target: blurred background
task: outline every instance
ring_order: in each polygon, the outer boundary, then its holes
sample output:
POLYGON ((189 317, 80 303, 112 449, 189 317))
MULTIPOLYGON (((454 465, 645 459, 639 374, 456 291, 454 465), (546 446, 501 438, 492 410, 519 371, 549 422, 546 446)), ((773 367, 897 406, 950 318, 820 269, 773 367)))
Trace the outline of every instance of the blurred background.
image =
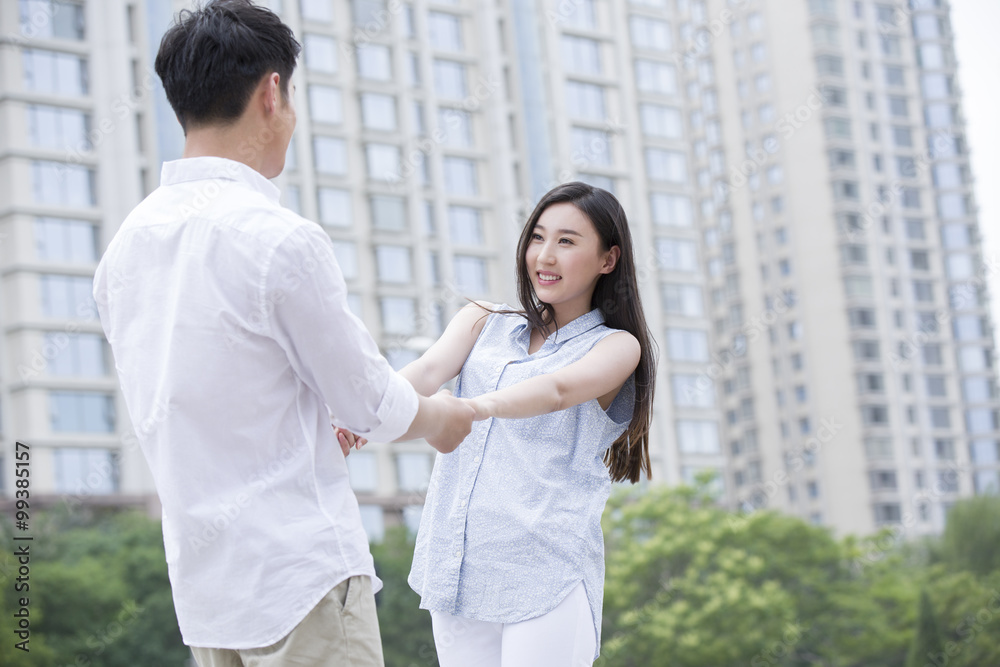
MULTIPOLYGON (((536 199, 558 183, 579 179, 615 193, 630 218, 644 308, 661 354, 651 448, 653 480, 616 492, 607 515, 608 571, 602 665, 1000 665, 1000 420, 994 319, 1000 267, 997 136, 1000 5, 979 0, 856 0, 270 0, 304 46, 295 80, 298 123, 278 184, 285 206, 322 225, 332 237, 355 310, 397 368, 420 356, 467 297, 516 304, 513 248, 536 199)), ((129 210, 158 185, 161 163, 180 157, 184 139, 152 67, 160 37, 185 2, 166 0, 3 0, 0 13, 0 502, 13 517, 15 439, 31 443, 33 507, 47 510, 36 522, 36 649, 29 664, 182 665, 188 658, 176 632, 159 535, 156 492, 138 445, 144 425, 130 424, 90 292, 95 264, 129 210)), ((404 582, 434 454, 424 442, 373 443, 347 460, 385 589, 378 599, 388 665, 436 665, 427 617, 404 582)), ((13 547, 5 525, 0 606, 12 609, 13 547)), ((23 661, 4 638, 0 656, 23 661)))

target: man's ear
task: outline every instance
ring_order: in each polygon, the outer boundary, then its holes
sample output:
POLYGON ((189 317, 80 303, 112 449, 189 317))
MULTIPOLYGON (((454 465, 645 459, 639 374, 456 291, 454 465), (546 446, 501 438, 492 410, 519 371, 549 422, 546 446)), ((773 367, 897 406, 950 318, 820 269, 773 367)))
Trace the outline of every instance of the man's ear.
POLYGON ((601 268, 600 273, 607 274, 613 271, 617 264, 621 251, 619 246, 615 245, 609 251, 601 268))
POLYGON ((275 71, 266 76, 263 85, 264 104, 266 112, 270 115, 277 113, 280 107, 280 101, 282 93, 281 88, 282 83, 280 74, 275 71))

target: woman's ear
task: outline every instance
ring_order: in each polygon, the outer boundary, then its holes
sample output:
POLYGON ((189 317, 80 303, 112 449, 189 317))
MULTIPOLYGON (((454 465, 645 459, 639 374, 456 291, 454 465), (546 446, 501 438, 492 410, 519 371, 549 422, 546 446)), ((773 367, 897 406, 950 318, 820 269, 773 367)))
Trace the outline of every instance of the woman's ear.
POLYGON ((608 274, 613 271, 617 264, 621 251, 619 246, 615 245, 606 254, 604 263, 601 268, 600 273, 604 274, 608 274))

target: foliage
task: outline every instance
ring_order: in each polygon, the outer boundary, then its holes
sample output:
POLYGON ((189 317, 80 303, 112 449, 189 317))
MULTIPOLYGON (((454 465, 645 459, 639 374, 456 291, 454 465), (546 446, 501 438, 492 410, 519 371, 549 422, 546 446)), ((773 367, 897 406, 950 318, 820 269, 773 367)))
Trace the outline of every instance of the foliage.
POLYGON ((980 576, 986 576, 994 572, 1000 571, 1000 495, 986 495, 968 499, 955 505, 949 513, 946 527, 941 539, 940 556, 941 561, 955 569, 966 570, 980 576))
MULTIPOLYGON (((1000 664, 1000 586, 1000 570, 994 570, 986 580, 961 566, 977 566, 983 554, 962 553, 947 564, 930 565, 931 553, 950 551, 917 543, 896 544, 890 531, 864 539, 835 540, 827 531, 770 511, 735 516, 714 505, 705 485, 696 488, 625 489, 611 497, 604 519, 607 569, 601 667, 665 664, 678 667, 747 665, 793 667, 904 667, 917 628, 918 592, 924 586, 944 629, 942 651, 950 667, 1000 664), (991 611, 991 591, 998 593, 991 611)), ((964 542, 972 550, 994 548, 989 542, 964 542)))
MULTIPOLYGON (((956 502, 942 537, 900 541, 892 530, 865 538, 835 539, 828 531, 773 511, 736 515, 719 508, 704 482, 697 488, 629 488, 613 494, 604 517, 607 562, 602 653, 596 667, 624 667, 668 664, 672 667, 871 667, 977 667, 1000 664, 1000 500, 992 498, 956 502)), ((79 665, 166 667, 185 665, 189 654, 181 642, 172 605, 159 523, 134 513, 83 514, 79 511, 33 517, 30 606, 32 626, 30 663, 9 641, 0 642, 0 663, 52 667, 79 665)), ((404 527, 391 528, 372 551, 384 587, 376 599, 387 667, 432 667, 437 664, 429 615, 406 583, 414 545, 404 527)), ((12 584, 17 565, 10 556, 15 549, 9 525, 0 522, 0 614, 10 620, 18 608, 12 584)))
MULTIPOLYGON (((32 624, 30 663, 23 662, 23 652, 13 661, 1 660, 2 664, 28 664, 39 667, 70 665, 100 665, 104 667, 132 667, 137 664, 152 667, 181 667, 191 655, 181 640, 172 603, 159 523, 137 513, 121 512, 84 516, 79 509, 75 514, 53 512, 35 517, 31 550, 30 601, 32 624)), ((13 543, 9 529, 0 536, 4 551, 10 554, 13 543)), ((2 594, 5 614, 10 604, 6 584, 2 594)))
POLYGON ((420 598, 406 582, 412 560, 414 545, 404 525, 387 529, 383 542, 371 546, 377 574, 382 580, 385 587, 376 596, 377 607, 386 667, 435 667, 438 663, 432 635, 430 613, 419 609, 420 598))

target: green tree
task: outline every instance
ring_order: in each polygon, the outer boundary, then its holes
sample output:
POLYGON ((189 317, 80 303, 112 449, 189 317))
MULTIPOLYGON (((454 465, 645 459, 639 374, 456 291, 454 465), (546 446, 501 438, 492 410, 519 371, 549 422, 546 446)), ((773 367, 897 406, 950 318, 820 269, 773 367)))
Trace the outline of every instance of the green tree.
POLYGON ((902 667, 909 643, 913 596, 906 571, 887 577, 893 570, 883 562, 858 563, 851 549, 867 550, 868 544, 836 542, 828 532, 800 520, 768 511, 736 516, 718 508, 704 489, 656 487, 648 490, 628 489, 611 497, 605 517, 607 560, 604 636, 601 664, 620 666, 662 664, 666 655, 672 667, 787 666, 851 667, 876 664, 885 667, 902 667))
POLYGON ((943 653, 944 644, 942 634, 929 596, 926 590, 922 590, 920 597, 919 618, 917 630, 907 660, 906 667, 922 667, 927 663, 930 656, 936 656, 943 653))
POLYGON ((945 529, 940 543, 939 556, 940 560, 954 569, 967 570, 979 576, 987 576, 994 572, 1000 571, 1000 496, 990 495, 965 499, 955 504, 949 512, 945 529))
POLYGON ((140 514, 129 512, 76 512, 53 511, 34 517, 31 570, 32 651, 30 663, 15 662, 2 664, 28 664, 39 667, 71 665, 113 667, 182 667, 191 655, 181 640, 172 603, 159 523, 140 514))
POLYGON ((404 525, 387 529, 383 542, 371 545, 377 573, 385 586, 377 595, 377 607, 386 667, 436 667, 438 663, 434 643, 429 612, 419 609, 420 597, 408 586, 407 581, 415 545, 404 525))

